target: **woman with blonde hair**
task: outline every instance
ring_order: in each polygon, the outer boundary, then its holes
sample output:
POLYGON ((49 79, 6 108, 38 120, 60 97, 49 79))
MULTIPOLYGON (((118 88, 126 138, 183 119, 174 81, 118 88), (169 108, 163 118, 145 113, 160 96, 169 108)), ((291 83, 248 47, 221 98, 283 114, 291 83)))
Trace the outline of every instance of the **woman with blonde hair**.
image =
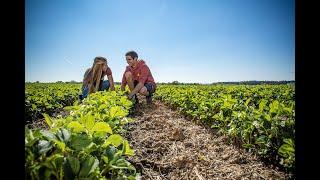
POLYGON ((93 93, 99 91, 108 90, 109 88, 114 91, 115 90, 113 78, 111 69, 108 67, 106 58, 99 56, 94 58, 94 62, 92 67, 87 69, 84 75, 82 90, 82 95, 80 95, 80 99, 86 98, 88 94, 93 93), (105 75, 107 75, 108 80, 104 80, 105 75))

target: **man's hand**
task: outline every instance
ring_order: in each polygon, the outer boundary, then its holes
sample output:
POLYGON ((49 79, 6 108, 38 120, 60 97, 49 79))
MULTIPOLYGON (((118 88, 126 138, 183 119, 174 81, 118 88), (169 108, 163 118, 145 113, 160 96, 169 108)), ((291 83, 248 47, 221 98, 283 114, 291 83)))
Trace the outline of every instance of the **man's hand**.
POLYGON ((128 99, 130 99, 130 101, 133 97, 133 95, 131 93, 127 95, 128 99))

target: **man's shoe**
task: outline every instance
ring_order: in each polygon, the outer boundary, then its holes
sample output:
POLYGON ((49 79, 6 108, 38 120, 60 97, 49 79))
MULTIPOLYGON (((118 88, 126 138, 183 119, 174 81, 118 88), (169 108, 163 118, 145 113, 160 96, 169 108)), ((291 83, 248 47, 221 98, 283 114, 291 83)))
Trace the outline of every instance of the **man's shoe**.
POLYGON ((146 100, 147 104, 151 104, 152 102, 152 97, 153 96, 150 95, 146 96, 146 100))
POLYGON ((139 100, 136 94, 134 95, 135 103, 138 104, 139 102, 139 100))

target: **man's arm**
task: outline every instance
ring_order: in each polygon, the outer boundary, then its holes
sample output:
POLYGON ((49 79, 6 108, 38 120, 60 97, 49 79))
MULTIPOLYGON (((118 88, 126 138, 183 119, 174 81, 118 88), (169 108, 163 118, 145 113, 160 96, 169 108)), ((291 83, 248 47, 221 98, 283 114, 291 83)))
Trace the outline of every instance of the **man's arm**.
POLYGON ((135 94, 139 92, 142 87, 144 87, 144 83, 139 82, 136 87, 135 87, 133 91, 132 90, 128 96, 129 99, 131 99, 135 94))
POLYGON ((110 89, 113 91, 115 91, 114 83, 113 76, 112 75, 108 75, 107 77, 109 81, 110 85, 110 89))

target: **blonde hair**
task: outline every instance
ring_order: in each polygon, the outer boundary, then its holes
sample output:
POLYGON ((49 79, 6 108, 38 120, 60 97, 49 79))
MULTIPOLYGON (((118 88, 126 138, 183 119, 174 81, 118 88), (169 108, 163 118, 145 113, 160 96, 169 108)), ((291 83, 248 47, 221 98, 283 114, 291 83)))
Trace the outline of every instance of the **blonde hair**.
POLYGON ((103 73, 103 67, 107 62, 106 58, 98 56, 99 57, 95 57, 94 62, 91 68, 87 70, 87 71, 84 76, 83 85, 84 86, 88 86, 89 90, 89 94, 95 92, 99 89, 103 73))

